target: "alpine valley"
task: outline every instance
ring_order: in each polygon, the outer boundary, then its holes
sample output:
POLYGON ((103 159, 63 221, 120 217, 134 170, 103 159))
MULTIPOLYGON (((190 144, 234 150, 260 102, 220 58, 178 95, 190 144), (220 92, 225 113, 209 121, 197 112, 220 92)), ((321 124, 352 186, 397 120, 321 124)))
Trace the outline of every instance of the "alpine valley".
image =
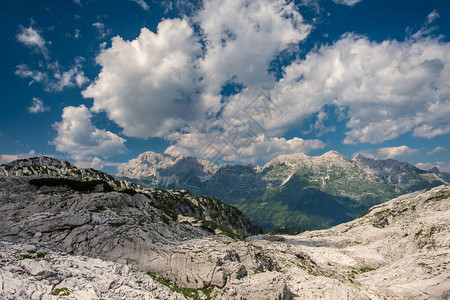
MULTIPOLYGON (((214 198, 194 195, 185 190, 165 190, 143 187, 92 169, 79 169, 68 162, 46 157, 35 157, 14 161, 0 167, 0 299, 253 299, 257 300, 290 299, 448 299, 450 295, 450 186, 444 185, 407 194, 372 207, 361 217, 328 229, 309 231, 296 235, 262 235, 259 228, 237 209, 214 198)), ((264 208, 271 213, 270 200, 291 193, 296 188, 308 200, 296 208, 307 221, 309 211, 322 212, 317 204, 313 209, 307 207, 323 200, 328 209, 338 208, 349 212, 357 202, 367 206, 383 199, 375 197, 378 188, 382 197, 440 183, 439 174, 419 171, 409 165, 391 161, 373 161, 358 157, 351 161, 332 151, 316 159, 301 155, 281 156, 262 168, 251 166, 226 166, 218 168, 210 164, 193 159, 151 155, 165 160, 148 164, 148 169, 155 168, 155 180, 165 180, 166 185, 183 183, 183 178, 189 183, 210 183, 209 188, 222 187, 216 192, 242 198, 245 187, 266 196, 264 208), (159 163, 175 173, 160 178, 159 163), (184 177, 186 170, 197 170, 195 178, 184 177), (347 183, 340 174, 351 184, 348 190, 338 185, 347 183), (396 172, 386 173, 387 168, 400 168, 396 172), (371 186, 363 187, 364 180, 368 180, 371 186)), ((341 222, 336 212, 334 222, 341 222)))
POLYGON ((207 161, 183 156, 175 157, 165 154, 146 152, 120 166, 117 177, 131 181, 143 186, 164 189, 188 189, 193 195, 204 195, 216 198, 241 210, 255 223, 266 229, 274 227, 294 226, 302 228, 321 229, 352 220, 372 206, 406 193, 438 186, 449 182, 450 174, 442 173, 437 169, 426 171, 417 168, 411 164, 390 159, 386 160, 374 160, 358 154, 352 159, 348 159, 334 150, 317 157, 311 157, 301 153, 280 156, 272 160, 262 167, 251 165, 228 165, 217 166, 207 161))

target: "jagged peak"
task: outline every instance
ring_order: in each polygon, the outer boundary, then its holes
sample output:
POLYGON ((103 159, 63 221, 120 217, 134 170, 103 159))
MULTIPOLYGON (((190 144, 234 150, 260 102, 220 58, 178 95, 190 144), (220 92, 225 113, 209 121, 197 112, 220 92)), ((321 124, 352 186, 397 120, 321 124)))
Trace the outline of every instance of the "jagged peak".
POLYGON ((346 156, 336 151, 332 150, 325 153, 320 156, 309 156, 304 153, 297 153, 281 155, 273 159, 263 166, 266 168, 279 163, 283 163, 287 165, 296 165, 300 163, 306 162, 326 160, 335 160, 337 159, 341 160, 350 161, 346 156))
POLYGON ((151 151, 147 151, 138 155, 138 157, 120 165, 118 168, 117 176, 122 176, 130 178, 136 178, 152 176, 158 177, 161 170, 171 168, 175 165, 188 167, 190 165, 194 166, 196 165, 201 166, 205 174, 213 174, 217 171, 218 167, 211 162, 193 157, 180 155, 180 156, 175 157, 169 154, 162 153, 158 153, 151 151))
POLYGON ((284 154, 277 157, 265 164, 263 168, 266 168, 271 166, 275 164, 283 163, 289 165, 290 165, 299 161, 302 161, 306 159, 310 159, 311 158, 307 155, 303 153, 295 153, 291 154, 284 154))

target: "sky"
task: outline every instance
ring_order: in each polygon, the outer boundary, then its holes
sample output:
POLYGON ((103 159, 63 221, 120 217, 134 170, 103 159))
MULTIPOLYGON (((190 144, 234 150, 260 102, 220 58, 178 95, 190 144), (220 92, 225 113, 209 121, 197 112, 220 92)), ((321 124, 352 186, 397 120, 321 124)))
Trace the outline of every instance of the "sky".
POLYGON ((255 1, 233 0, 173 1, 135 0, 16 0, 0 2, 1 46, 0 151, 0 164, 27 156, 46 155, 70 161, 81 167, 91 167, 115 173, 117 166, 147 151, 177 155, 187 155, 209 160, 215 163, 251 163, 261 165, 280 155, 301 152, 317 156, 334 149, 350 158, 359 153, 371 158, 404 160, 426 170, 437 165, 441 171, 450 171, 450 2, 439 0, 265 0, 255 1))

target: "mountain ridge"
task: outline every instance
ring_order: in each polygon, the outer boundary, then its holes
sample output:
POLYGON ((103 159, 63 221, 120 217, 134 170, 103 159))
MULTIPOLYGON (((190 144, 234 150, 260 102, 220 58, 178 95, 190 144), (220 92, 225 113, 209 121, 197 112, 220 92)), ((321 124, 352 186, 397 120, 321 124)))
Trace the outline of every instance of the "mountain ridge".
MULTIPOLYGON (((429 188, 448 183, 446 174, 421 170, 411 164, 394 160, 375 160, 358 155, 350 159, 336 151, 329 151, 319 156, 309 156, 303 153, 297 153, 277 156, 262 167, 251 165, 224 165, 209 169, 208 177, 200 178, 202 167, 198 159, 193 158, 192 172, 170 172, 174 164, 158 171, 158 178, 154 176, 150 181, 150 186, 161 188, 176 189, 185 188, 197 195, 206 195, 214 197, 239 208, 254 221, 266 228, 274 226, 305 226, 313 228, 322 228, 335 225, 342 221, 349 221, 371 206, 408 192, 429 188), (311 205, 319 209, 321 199, 328 199, 330 205, 340 207, 340 214, 348 217, 341 219, 331 218, 322 212, 304 214, 299 207, 305 207, 301 202, 315 200, 311 205), (291 197, 290 206, 282 199, 291 197), (323 220, 315 223, 314 219, 323 220), (264 213, 268 208, 270 212, 264 213)), ((149 177, 132 180, 145 185, 149 177)))

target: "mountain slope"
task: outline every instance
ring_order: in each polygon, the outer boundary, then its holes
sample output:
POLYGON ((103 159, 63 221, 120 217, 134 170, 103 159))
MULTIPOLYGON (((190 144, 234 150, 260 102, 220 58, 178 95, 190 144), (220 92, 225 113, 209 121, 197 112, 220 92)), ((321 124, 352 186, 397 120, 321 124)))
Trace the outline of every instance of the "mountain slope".
MULTIPOLYGON (((442 186, 423 192, 408 194, 374 207, 365 216, 326 230, 306 232, 296 236, 253 236, 243 240, 235 240, 222 235, 210 235, 204 230, 190 224, 195 222, 187 216, 172 217, 170 212, 154 206, 159 196, 136 192, 101 191, 102 184, 97 185, 92 191, 82 190, 83 185, 42 185, 34 183, 49 179, 26 176, 0 176, 0 299, 12 299, 26 297, 41 299, 53 299, 51 293, 70 298, 112 298, 124 295, 139 297, 183 298, 173 292, 178 292, 191 299, 307 299, 446 299, 450 294, 448 267, 450 263, 450 186, 442 186), (167 285, 167 289, 155 282, 167 285)), ((165 191, 160 197, 171 197, 165 191)))
MULTIPOLYGON (((150 179, 151 185, 162 188, 179 189, 188 189, 196 195, 205 195, 217 198, 240 209, 254 221, 266 228, 274 226, 306 226, 312 228, 326 228, 353 219, 369 207, 405 193, 436 186, 446 183, 445 176, 439 176, 433 172, 423 171, 407 163, 403 163, 393 160, 372 160, 359 155, 351 160, 334 151, 330 151, 321 156, 311 157, 301 153, 280 156, 270 161, 263 168, 251 165, 228 165, 207 168, 196 159, 190 157, 191 164, 180 164, 186 157, 181 158, 170 166, 159 167, 153 164, 152 171, 147 173, 139 171, 142 177, 138 182, 144 183, 150 179), (184 167, 178 169, 178 163, 184 167)), ((142 166, 149 168, 151 160, 145 161, 145 155, 156 156, 148 152, 122 167, 134 174, 132 170, 142 170, 142 166)))
POLYGON ((399 162, 393 159, 381 160, 376 160, 365 157, 361 155, 357 155, 353 159, 356 165, 368 173, 378 177, 388 184, 394 187, 396 194, 400 194, 431 187, 432 186, 436 186, 445 183, 445 180, 432 172, 422 170, 406 162, 399 162))
POLYGON ((235 234, 246 236, 260 231, 259 227, 253 225, 248 218, 235 208, 225 204, 218 200, 210 197, 194 196, 189 191, 168 191, 142 188, 136 184, 123 180, 117 180, 111 175, 92 169, 79 169, 68 162, 48 157, 33 157, 14 161, 5 165, 0 165, 0 176, 4 176, 10 180, 17 177, 26 179, 28 183, 39 188, 43 187, 68 188, 68 191, 85 193, 90 192, 99 192, 103 193, 117 191, 122 194, 128 194, 132 195, 139 194, 153 200, 152 205, 156 208, 173 217, 180 215, 188 216, 213 227, 222 226, 223 232, 227 227, 230 235, 235 234))

